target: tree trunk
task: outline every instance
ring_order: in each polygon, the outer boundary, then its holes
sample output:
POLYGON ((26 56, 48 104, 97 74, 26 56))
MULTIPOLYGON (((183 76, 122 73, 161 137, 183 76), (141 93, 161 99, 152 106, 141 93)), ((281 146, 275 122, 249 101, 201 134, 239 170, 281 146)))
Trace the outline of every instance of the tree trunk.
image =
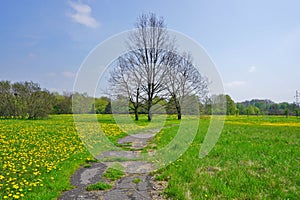
POLYGON ((181 107, 179 102, 176 97, 177 96, 173 96, 175 104, 175 105, 177 112, 178 120, 181 120, 182 115, 181 112, 181 107))
POLYGON ((152 119, 152 111, 151 113, 152 102, 149 101, 147 107, 148 117, 148 121, 151 121, 152 119))
POLYGON ((151 107, 148 111, 148 121, 151 121, 152 120, 152 116, 151 107))
POLYGON ((178 120, 181 120, 181 113, 178 113, 178 120))
POLYGON ((135 111, 135 121, 138 121, 139 120, 138 115, 138 109, 136 107, 134 113, 135 111))
POLYGON ((177 111, 178 120, 181 120, 181 116, 182 116, 181 112, 181 108, 179 104, 180 103, 176 103, 176 107, 177 111))
POLYGON ((148 100, 147 105, 148 117, 148 121, 151 121, 152 119, 152 114, 151 109, 152 105, 153 89, 154 86, 152 82, 152 84, 150 83, 148 83, 148 97, 147 102, 148 100))

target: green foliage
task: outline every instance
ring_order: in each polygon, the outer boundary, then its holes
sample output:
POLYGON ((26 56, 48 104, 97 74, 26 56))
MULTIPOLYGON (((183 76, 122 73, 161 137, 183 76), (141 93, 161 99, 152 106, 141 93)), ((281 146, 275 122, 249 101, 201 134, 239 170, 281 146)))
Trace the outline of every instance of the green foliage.
POLYGON ((110 102, 110 99, 106 97, 102 97, 95 99, 95 112, 98 114, 105 114, 107 112, 106 109, 110 102))
MULTIPOLYGON (((245 115, 247 114, 247 108, 250 106, 254 106, 252 107, 256 109, 252 114, 258 115, 258 114, 277 115, 286 115, 286 109, 290 110, 289 111, 289 114, 293 114, 292 113, 296 115, 296 110, 300 108, 294 103, 289 103, 285 102, 279 103, 275 103, 270 100, 262 100, 254 99, 250 101, 246 101, 239 103, 237 103, 237 107, 240 111, 240 114, 245 115), (256 108, 260 109, 259 110, 259 113, 256 112, 257 109, 256 108)), ((251 115, 249 111, 248 109, 249 116, 250 115, 251 115)), ((251 112, 251 107, 250 110, 251 112)))
POLYGON ((8 81, 0 81, 0 117, 11 118, 11 117, 18 118, 22 118, 22 119, 26 118, 30 119, 45 118, 51 113, 54 99, 52 95, 46 90, 42 90, 39 85, 39 84, 31 82, 21 82, 11 83, 8 81))
POLYGON ((94 100, 93 98, 88 96, 86 93, 82 94, 78 93, 74 93, 72 96, 72 105, 73 113, 79 114, 88 113, 95 113, 93 112, 94 104, 94 100))
POLYGON ((286 107, 284 112, 287 118, 289 115, 289 109, 287 108, 286 107))
POLYGON ((57 93, 53 93, 53 94, 55 98, 53 105, 53 113, 56 114, 71 114, 72 112, 72 95, 73 94, 64 92, 63 95, 61 95, 57 93))
POLYGON ((257 115, 257 117, 260 113, 260 112, 259 108, 252 105, 250 105, 246 108, 246 112, 247 116, 252 115, 257 115))
POLYGON ((295 116, 298 117, 299 115, 299 109, 297 108, 293 111, 295 112, 295 116))
POLYGON ((128 98, 124 96, 118 95, 116 99, 114 100, 112 100, 112 110, 113 108, 112 112, 114 113, 123 114, 128 113, 129 109, 129 103, 128 98))
POLYGON ((226 110, 227 108, 226 114, 228 115, 232 115, 236 114, 236 105, 229 95, 226 95, 226 103, 227 105, 226 110))
POLYGON ((213 95, 211 98, 211 108, 212 106, 213 110, 210 110, 214 112, 211 114, 226 115, 227 111, 226 107, 227 105, 225 104, 227 104, 226 100, 227 96, 222 94, 220 95, 213 95))
MULTIPOLYGON (((111 100, 106 97, 95 98, 91 97, 86 94, 64 92, 62 95, 56 92, 52 93, 46 90, 42 90, 37 83, 29 82, 20 82, 12 83, 8 81, 0 81, 0 118, 13 118, 32 119, 45 118, 50 114, 92 113, 103 114, 111 114, 111 100)), ((269 100, 252 100, 239 103, 235 103, 229 95, 213 95, 212 97, 203 99, 199 104, 200 113, 210 115, 212 112, 212 108, 214 108, 214 114, 241 115, 258 115, 262 114, 275 115, 283 115, 287 116, 287 109, 289 110, 288 115, 299 116, 299 107, 295 104, 290 104, 285 102, 277 104, 269 100)), ((157 113, 164 113, 164 108, 168 114, 177 114, 179 119, 181 115, 181 109, 177 109, 173 97, 167 100, 157 97, 153 99, 152 110, 157 113)), ((132 105, 128 102, 126 97, 122 96, 118 96, 113 102, 114 113, 122 113, 133 112, 132 105)), ((139 102, 138 114, 147 114, 147 106, 145 102, 139 102)), ((185 112, 191 114, 196 114, 197 109, 195 109, 194 103, 185 107, 185 112)), ((187 95, 184 99, 191 99, 193 96, 187 95)))
POLYGON ((112 185, 106 183, 100 182, 93 184, 87 186, 86 190, 88 191, 99 190, 106 190, 112 188, 112 185))
POLYGON ((260 111, 258 107, 254 107, 254 113, 258 116, 260 113, 260 111))

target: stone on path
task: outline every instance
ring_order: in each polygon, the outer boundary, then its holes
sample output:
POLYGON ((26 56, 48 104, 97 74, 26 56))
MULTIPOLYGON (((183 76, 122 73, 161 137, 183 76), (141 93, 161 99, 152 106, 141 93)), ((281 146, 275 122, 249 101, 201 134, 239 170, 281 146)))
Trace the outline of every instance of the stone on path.
POLYGON ((96 158, 100 160, 111 159, 136 159, 140 158, 140 152, 128 151, 106 151, 108 152, 104 152, 100 155, 96 157, 96 158))
POLYGON ((147 142, 152 139, 159 130, 148 130, 148 132, 146 133, 135 134, 127 136, 118 140, 118 144, 129 144, 132 146, 129 148, 134 149, 139 149, 143 148, 147 146, 147 142), (148 133, 149 132, 151 133, 148 133))
MULTIPOLYGON (((142 161, 126 161, 122 162, 119 162, 117 163, 124 167, 124 172, 128 174, 139 174, 148 173, 152 171, 153 171, 154 167, 155 166, 150 163, 142 161)), ((117 162, 102 162, 105 164, 109 167, 113 167, 116 163, 117 162)))
POLYGON ((90 192, 86 191, 86 186, 92 184, 96 183, 100 181, 104 181, 101 177, 101 176, 105 171, 107 168, 106 164, 100 163, 93 163, 91 167, 90 168, 86 168, 82 167, 73 174, 70 180, 72 184, 73 185, 77 187, 73 189, 68 191, 63 192, 63 194, 57 199, 62 200, 89 200, 98 199, 99 196, 101 196, 101 191, 90 192))

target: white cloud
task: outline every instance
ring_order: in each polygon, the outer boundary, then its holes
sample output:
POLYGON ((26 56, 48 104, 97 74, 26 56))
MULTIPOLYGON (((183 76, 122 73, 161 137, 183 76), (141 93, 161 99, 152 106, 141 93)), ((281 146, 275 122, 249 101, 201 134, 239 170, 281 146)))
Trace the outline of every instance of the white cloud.
POLYGON ((245 85, 247 83, 244 81, 234 81, 226 83, 225 82, 224 86, 231 87, 237 87, 245 85))
POLYGON ((94 19, 91 15, 92 10, 91 7, 85 4, 81 4, 83 3, 69 1, 69 4, 71 7, 75 12, 70 13, 66 13, 67 16, 71 18, 74 22, 84 25, 91 28, 97 28, 99 25, 95 18, 94 19))
POLYGON ((250 66, 248 70, 249 73, 252 73, 256 71, 256 66, 250 66))
POLYGON ((67 71, 61 73, 64 77, 69 78, 74 78, 75 77, 75 73, 67 71))

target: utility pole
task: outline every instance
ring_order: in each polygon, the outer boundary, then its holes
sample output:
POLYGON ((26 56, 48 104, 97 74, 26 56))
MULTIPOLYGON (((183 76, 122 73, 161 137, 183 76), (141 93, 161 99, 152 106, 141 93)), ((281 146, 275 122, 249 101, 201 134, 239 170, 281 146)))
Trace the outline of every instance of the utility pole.
POLYGON ((295 111, 296 116, 298 119, 299 113, 299 102, 300 94, 296 89, 295 103, 296 106, 295 111))
POLYGON ((299 100, 300 96, 300 91, 299 93, 296 89, 295 103, 298 108, 299 108, 299 104, 300 104, 299 100))

